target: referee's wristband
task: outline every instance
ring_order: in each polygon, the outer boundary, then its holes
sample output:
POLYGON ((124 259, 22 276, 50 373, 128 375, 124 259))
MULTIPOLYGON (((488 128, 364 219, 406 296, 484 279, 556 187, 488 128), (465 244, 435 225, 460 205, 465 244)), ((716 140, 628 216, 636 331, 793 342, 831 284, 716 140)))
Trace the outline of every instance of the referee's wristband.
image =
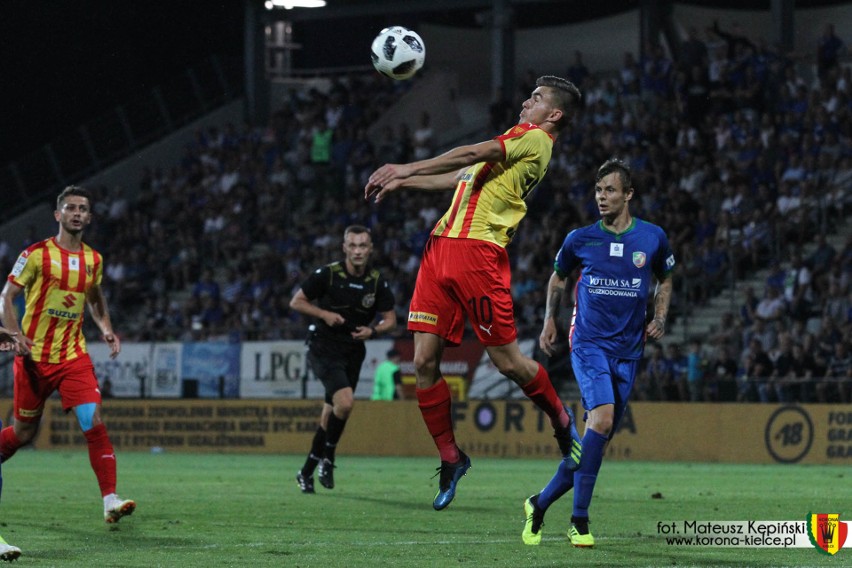
POLYGON ((371 332, 370 339, 375 339, 378 335, 378 333, 375 327, 376 326, 370 326, 371 332))

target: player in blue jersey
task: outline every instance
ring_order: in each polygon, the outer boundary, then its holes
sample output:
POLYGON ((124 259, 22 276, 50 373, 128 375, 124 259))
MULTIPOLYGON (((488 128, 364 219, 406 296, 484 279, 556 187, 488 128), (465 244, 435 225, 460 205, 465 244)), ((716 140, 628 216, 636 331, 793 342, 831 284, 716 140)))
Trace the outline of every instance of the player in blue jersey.
POLYGON ((570 231, 557 255, 548 287, 545 320, 540 339, 541 349, 550 355, 557 335, 556 315, 566 289, 566 280, 577 267, 582 269, 576 285, 574 311, 569 332, 572 366, 579 385, 586 414, 586 427, 582 442, 582 456, 579 469, 571 471, 563 460, 552 479, 540 493, 527 499, 524 504, 526 520, 522 536, 525 545, 540 544, 544 514, 549 506, 574 487, 574 501, 569 538, 574 546, 594 547, 594 538, 590 532, 588 511, 606 444, 616 430, 626 408, 642 355, 646 336, 658 340, 663 336, 672 293, 672 272, 676 263, 666 235, 661 228, 630 215, 629 204, 634 195, 629 167, 617 160, 609 160, 600 167, 595 177, 595 196, 601 219, 595 224, 570 231), (654 298, 654 316, 646 324, 646 309, 654 278, 657 282, 654 298))

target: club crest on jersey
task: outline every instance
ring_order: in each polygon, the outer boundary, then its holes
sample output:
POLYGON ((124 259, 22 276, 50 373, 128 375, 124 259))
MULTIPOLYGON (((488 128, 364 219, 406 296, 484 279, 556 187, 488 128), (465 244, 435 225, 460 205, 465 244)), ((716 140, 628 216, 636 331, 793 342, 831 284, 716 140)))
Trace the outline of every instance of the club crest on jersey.
POLYGON ((641 268, 645 265, 646 261, 646 254, 643 252, 633 252, 632 257, 633 263, 637 268, 641 268))
POLYGON ((368 294, 363 297, 362 302, 362 307, 366 308, 370 308, 374 305, 375 301, 375 294, 368 294))
POLYGON ((624 243, 610 243, 610 257, 623 257, 624 247, 624 243))

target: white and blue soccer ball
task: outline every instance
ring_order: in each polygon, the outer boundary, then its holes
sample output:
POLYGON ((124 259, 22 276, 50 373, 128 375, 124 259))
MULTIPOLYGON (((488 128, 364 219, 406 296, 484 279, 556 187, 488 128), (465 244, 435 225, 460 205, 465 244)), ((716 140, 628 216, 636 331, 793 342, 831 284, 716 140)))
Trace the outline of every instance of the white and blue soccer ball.
POLYGON ((371 51, 372 62, 377 71, 395 80, 403 80, 411 78, 423 65, 425 60, 425 45, 422 39, 417 33, 402 26, 391 26, 382 30, 372 42, 371 51))

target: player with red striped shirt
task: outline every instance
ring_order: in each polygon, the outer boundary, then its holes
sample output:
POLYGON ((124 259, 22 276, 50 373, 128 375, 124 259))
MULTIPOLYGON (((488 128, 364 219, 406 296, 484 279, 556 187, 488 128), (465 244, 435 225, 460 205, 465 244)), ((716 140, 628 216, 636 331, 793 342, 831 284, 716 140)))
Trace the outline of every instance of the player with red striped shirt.
POLYGON ((432 505, 437 511, 446 507, 454 498, 457 483, 470 467, 470 459, 457 447, 452 429, 451 394, 439 368, 444 347, 461 343, 466 317, 498 370, 518 384, 532 401, 549 416, 565 460, 576 469, 580 462, 580 442, 570 414, 560 400, 544 367, 522 354, 517 343, 510 286, 511 275, 506 248, 527 210, 526 200, 544 177, 558 133, 568 124, 572 110, 580 101, 580 92, 570 81, 550 75, 538 78, 535 89, 523 104, 517 125, 492 140, 456 148, 434 158, 403 164, 385 164, 371 175, 365 188, 365 196, 380 201, 392 192, 402 189, 440 191, 456 188, 449 209, 437 223, 425 247, 410 307, 408 329, 414 332, 416 392, 423 418, 441 456, 439 490, 432 505))
POLYGON ((102 291, 103 260, 100 254, 82 241, 83 230, 92 221, 91 198, 88 190, 70 185, 58 195, 55 217, 60 229, 55 237, 33 244, 20 254, 0 295, 0 319, 5 327, 17 334, 16 355, 14 363, 14 424, 0 431, 0 457, 4 463, 21 447, 32 441, 42 417, 45 400, 58 389, 65 412, 73 409, 87 441, 90 460, 104 500, 104 519, 112 524, 135 510, 135 502, 119 498, 116 493, 116 460, 113 447, 101 418, 101 394, 82 331, 84 308, 88 304, 91 316, 109 345, 113 359, 120 353, 120 341, 113 331, 105 297, 102 291), (25 312, 19 328, 13 302, 21 292, 25 292, 25 312))

